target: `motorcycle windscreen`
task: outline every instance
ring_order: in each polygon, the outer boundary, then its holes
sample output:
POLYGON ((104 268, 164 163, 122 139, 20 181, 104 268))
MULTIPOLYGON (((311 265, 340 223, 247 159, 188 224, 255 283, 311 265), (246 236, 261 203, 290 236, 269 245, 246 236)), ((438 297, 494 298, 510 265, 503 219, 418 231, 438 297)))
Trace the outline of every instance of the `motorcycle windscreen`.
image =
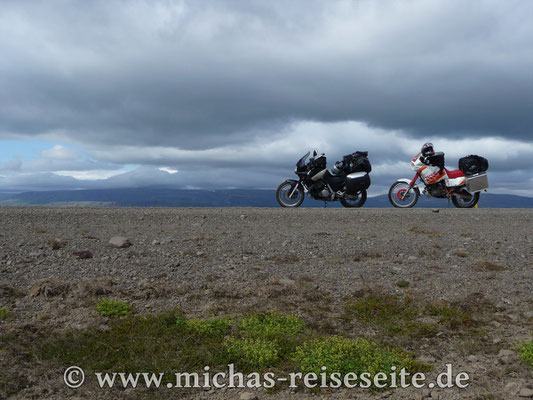
POLYGON ((296 166, 297 170, 301 170, 305 168, 306 166, 306 160, 310 154, 309 150, 297 163, 296 166))
POLYGON ((371 183, 369 174, 363 173, 354 173, 346 176, 346 193, 349 194, 354 195, 362 191, 367 189, 371 183))

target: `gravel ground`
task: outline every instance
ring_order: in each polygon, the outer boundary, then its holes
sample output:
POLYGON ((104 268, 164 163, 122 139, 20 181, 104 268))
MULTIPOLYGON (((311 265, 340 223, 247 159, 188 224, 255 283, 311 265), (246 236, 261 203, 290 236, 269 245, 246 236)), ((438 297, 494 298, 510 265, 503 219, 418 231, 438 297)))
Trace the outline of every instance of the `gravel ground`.
MULTIPOLYGON (((533 371, 519 360, 512 348, 522 340, 531 339, 533 324, 533 235, 532 231, 533 211, 506 209, 437 210, 355 209, 183 208, 29 208, 0 208, 0 305, 12 310, 10 318, 0 322, 0 333, 42 332, 105 325, 107 321, 94 311, 94 301, 101 295, 117 297, 130 301, 137 313, 150 313, 180 306, 188 316, 205 317, 271 309, 298 313, 308 322, 319 327, 329 324, 331 331, 355 337, 362 333, 355 328, 346 328, 339 317, 346 297, 362 291, 376 291, 404 296, 406 292, 420 301, 475 305, 485 334, 476 345, 467 346, 465 337, 440 331, 435 338, 403 342, 402 346, 441 373, 446 362, 471 375, 471 385, 466 389, 398 389, 382 393, 371 393, 362 389, 325 391, 318 394, 303 390, 294 393, 285 388, 276 393, 232 391, 165 392, 165 397, 212 398, 341 398, 374 398, 506 399, 528 394, 533 387, 533 371), (109 242, 113 236, 125 236, 133 245, 123 248, 112 247, 109 242), (400 281, 408 282, 408 289, 397 287, 400 281), (83 258, 81 251, 90 251, 92 258, 83 258)), ((62 381, 63 368, 52 368, 44 362, 19 358, 8 349, 0 349, 0 370, 27 376, 27 382, 12 398, 135 398, 137 392, 66 388, 62 381)))

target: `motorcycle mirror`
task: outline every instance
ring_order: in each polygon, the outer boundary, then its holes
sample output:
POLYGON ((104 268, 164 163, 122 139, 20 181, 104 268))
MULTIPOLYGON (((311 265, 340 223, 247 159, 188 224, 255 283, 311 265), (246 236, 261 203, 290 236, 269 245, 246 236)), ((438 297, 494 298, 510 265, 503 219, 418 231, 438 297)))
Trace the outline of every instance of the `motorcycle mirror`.
POLYGON ((313 156, 314 158, 317 154, 317 152, 315 149, 313 152, 313 156))

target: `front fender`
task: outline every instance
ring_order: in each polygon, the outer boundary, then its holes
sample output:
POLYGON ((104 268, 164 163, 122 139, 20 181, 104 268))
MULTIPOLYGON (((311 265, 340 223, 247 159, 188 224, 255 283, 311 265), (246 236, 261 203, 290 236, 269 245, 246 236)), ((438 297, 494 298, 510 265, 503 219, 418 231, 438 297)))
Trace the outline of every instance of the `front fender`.
MULTIPOLYGON (((395 182, 400 182, 405 183, 409 185, 410 184, 412 180, 410 179, 405 178, 403 179, 399 179, 395 182)), ((414 189, 420 193, 420 190, 417 184, 415 184, 413 185, 413 189, 414 189)))
POLYGON ((293 190, 298 186, 302 184, 297 180, 292 179, 288 179, 284 181, 286 182, 284 183, 289 183, 291 185, 290 188, 290 192, 292 195, 293 190))

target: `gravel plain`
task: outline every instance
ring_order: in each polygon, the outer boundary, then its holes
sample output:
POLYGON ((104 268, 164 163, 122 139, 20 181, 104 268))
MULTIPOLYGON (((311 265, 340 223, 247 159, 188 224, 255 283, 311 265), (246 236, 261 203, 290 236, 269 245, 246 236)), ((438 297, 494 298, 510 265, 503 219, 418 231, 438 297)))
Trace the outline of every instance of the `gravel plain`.
MULTIPOLYGON (((251 390, 165 391, 164 398, 351 398, 513 399, 533 393, 533 370, 520 361, 512 347, 533 336, 533 210, 513 209, 413 209, 409 210, 375 209, 177 208, 70 208, 0 207, 0 305, 11 311, 9 318, 0 322, 0 335, 23 335, 107 325, 107 320, 94 311, 94 301, 103 295, 130 301, 136 314, 154 313, 179 306, 189 317, 209 317, 217 315, 239 315, 259 310, 277 310, 299 314, 309 325, 347 336, 383 340, 375 331, 345 321, 341 316, 347 296, 372 292, 411 297, 417 302, 456 304, 469 309, 481 334, 475 336, 459 331, 440 329, 435 336, 395 342, 424 362, 433 365, 435 373, 443 371, 445 363, 470 374, 472 384, 466 389, 397 389, 381 393, 360 389, 319 391, 282 389, 274 394, 251 390), (120 248, 109 244, 111 237, 126 237, 132 246, 120 248)), ((90 385, 71 390, 62 383, 63 367, 19 354, 12 348, 0 349, 0 398, 138 398, 140 390, 104 390, 90 385), (20 382, 8 395, 1 387, 7 380, 20 382)))

